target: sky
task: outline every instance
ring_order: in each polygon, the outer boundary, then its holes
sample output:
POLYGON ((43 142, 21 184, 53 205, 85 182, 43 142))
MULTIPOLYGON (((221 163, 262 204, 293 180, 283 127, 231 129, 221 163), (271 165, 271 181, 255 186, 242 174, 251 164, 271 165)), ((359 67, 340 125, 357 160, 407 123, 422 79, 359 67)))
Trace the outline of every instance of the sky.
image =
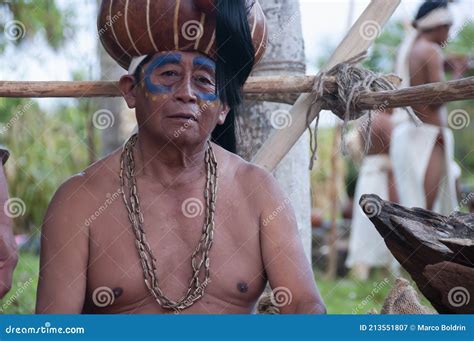
MULTIPOLYGON (((76 39, 66 42, 65 48, 58 54, 41 47, 44 43, 40 39, 34 44, 34 48, 18 50, 13 48, 7 49, 0 62, 7 67, 0 68, 0 80, 36 80, 47 81, 72 80, 72 71, 82 69, 88 72, 88 79, 96 81, 99 77, 99 62, 96 53, 97 34, 96 23, 96 0, 75 0, 75 5, 80 15, 73 16, 77 29, 76 39)), ((305 44, 305 49, 307 65, 307 73, 312 74, 317 72, 316 65, 318 58, 326 53, 328 46, 335 46, 344 36, 347 31, 349 22, 353 23, 369 3, 371 0, 300 0, 302 19, 302 28, 305 44)), ((474 20, 474 0, 458 0, 451 6, 456 18, 453 32, 467 20, 474 20)), ((421 0, 403 0, 391 20, 401 20, 410 22, 414 16, 421 0)), ((40 105, 47 109, 53 109, 58 103, 73 103, 65 99, 39 99, 40 105)), ((71 0, 57 0, 58 4, 64 8, 71 5, 71 0)))

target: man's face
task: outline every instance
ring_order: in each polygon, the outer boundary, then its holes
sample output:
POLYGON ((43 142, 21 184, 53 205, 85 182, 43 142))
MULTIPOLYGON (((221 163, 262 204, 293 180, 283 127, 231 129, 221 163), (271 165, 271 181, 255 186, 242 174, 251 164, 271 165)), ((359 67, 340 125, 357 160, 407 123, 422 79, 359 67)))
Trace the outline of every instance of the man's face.
POLYGON ((122 80, 132 76, 124 76, 121 80, 121 87, 129 107, 135 107, 137 119, 140 129, 145 129, 157 137, 166 141, 171 140, 177 144, 195 144, 204 141, 211 133, 217 124, 223 124, 228 111, 227 107, 222 104, 216 94, 215 75, 215 61, 197 52, 168 52, 155 54, 149 61, 140 68, 140 76, 136 86, 127 93, 127 86, 123 86, 122 82, 129 84, 129 81, 122 80))
POLYGON ((441 45, 445 43, 446 43, 449 37, 449 33, 451 26, 449 25, 441 25, 443 26, 439 26, 436 30, 436 42, 441 45))

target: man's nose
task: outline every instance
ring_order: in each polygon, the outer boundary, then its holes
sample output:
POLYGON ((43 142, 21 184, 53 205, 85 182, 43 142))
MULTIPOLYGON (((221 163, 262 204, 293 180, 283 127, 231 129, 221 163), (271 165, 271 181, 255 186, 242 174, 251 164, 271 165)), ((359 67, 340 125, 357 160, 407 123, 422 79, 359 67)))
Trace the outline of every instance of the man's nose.
POLYGON ((190 75, 183 78, 183 80, 178 85, 176 90, 175 93, 175 98, 185 103, 192 102, 197 102, 197 98, 192 86, 191 79, 190 75))

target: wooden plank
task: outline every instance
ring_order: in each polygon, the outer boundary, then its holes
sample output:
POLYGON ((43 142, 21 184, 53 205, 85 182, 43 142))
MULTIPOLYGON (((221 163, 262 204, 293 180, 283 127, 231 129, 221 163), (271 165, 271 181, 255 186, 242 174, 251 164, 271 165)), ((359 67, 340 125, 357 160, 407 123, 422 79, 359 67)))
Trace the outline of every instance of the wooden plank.
MULTIPOLYGON (((373 92, 366 91, 358 94, 357 110, 373 109, 381 104, 386 108, 390 108, 430 103, 431 104, 443 103, 474 98, 474 76, 461 79, 427 84, 396 90, 373 92)), ((96 97, 115 97, 122 96, 116 82, 105 81, 91 82, 37 82, 3 81, 0 85, 0 97, 24 97, 28 98, 39 97, 73 97, 77 98, 96 97)), ((304 77, 256 77, 250 78, 244 89, 246 95, 246 99, 294 104, 298 97, 298 93, 311 91, 316 76, 306 76, 304 77)), ((337 88, 334 77, 323 78, 325 100, 336 94, 337 88)), ((327 103, 323 103, 323 109, 329 109, 333 104, 328 99, 327 103)), ((398 78, 387 76, 396 83, 398 78)))
MULTIPOLYGON (((359 54, 367 50, 372 44, 384 26, 400 3, 400 0, 373 0, 355 23, 331 56, 325 70, 328 70, 334 66, 359 54)), ((293 146, 304 132, 307 126, 306 112, 313 102, 313 97, 309 94, 302 94, 290 111, 291 119, 292 124, 283 129, 275 130, 270 136, 254 157, 252 162, 272 171, 293 146)), ((321 103, 315 105, 315 110, 309 118, 311 122, 322 109, 321 103)))

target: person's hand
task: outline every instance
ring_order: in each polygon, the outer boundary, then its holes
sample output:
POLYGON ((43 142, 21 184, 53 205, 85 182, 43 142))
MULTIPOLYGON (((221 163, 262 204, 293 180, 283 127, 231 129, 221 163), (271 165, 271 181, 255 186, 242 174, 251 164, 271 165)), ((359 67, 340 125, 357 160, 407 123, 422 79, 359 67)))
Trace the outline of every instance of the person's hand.
POLYGON ((456 79, 462 78, 465 73, 469 70, 470 59, 468 56, 464 55, 449 55, 446 60, 447 68, 453 72, 453 78, 456 79))

